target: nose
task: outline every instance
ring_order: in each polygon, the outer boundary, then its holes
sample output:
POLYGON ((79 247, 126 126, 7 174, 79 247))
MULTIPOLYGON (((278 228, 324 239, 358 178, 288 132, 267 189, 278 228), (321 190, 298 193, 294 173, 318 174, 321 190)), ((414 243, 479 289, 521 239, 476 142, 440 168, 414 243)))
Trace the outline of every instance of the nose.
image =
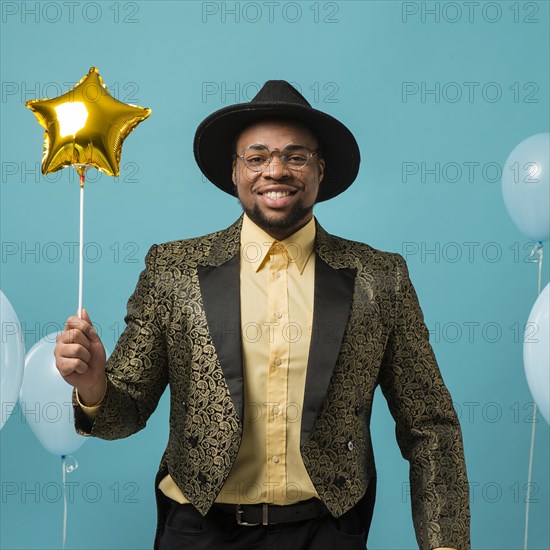
POLYGON ((269 163, 263 171, 263 176, 278 180, 289 176, 289 171, 287 167, 278 154, 277 155, 273 152, 269 163))

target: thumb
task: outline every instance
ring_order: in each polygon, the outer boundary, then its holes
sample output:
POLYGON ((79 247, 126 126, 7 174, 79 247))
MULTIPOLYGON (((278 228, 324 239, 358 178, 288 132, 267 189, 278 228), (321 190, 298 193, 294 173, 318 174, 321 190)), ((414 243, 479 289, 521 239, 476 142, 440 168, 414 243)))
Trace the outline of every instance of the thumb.
MULTIPOLYGON (((83 307, 82 306, 81 313, 81 318, 92 325, 91 320, 86 309, 83 307)), ((77 311, 77 317, 78 315, 78 309, 77 311)))
POLYGON ((91 328, 87 331, 87 335, 92 342, 95 342, 100 340, 94 328, 91 320, 86 309, 83 306, 82 311, 82 319, 91 325, 91 328))

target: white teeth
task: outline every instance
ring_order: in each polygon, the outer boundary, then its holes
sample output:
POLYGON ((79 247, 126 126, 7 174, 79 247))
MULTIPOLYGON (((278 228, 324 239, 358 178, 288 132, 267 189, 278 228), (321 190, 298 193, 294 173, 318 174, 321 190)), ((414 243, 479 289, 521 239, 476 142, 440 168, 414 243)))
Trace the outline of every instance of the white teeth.
POLYGON ((263 194, 269 198, 276 199, 281 198, 287 196, 291 194, 290 191, 269 191, 263 194))

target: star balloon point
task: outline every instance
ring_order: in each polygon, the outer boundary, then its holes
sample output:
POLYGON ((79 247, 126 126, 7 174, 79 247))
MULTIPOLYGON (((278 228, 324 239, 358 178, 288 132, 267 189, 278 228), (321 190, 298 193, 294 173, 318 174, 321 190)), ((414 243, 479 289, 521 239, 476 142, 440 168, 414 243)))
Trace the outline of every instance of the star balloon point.
POLYGON ((26 101, 25 106, 32 110, 40 124, 45 129, 42 174, 52 173, 69 166, 74 166, 81 176, 87 168, 93 167, 111 176, 118 176, 123 141, 138 124, 150 116, 152 110, 120 101, 113 97, 105 84, 96 67, 91 67, 89 71, 72 89, 58 97, 32 100, 26 101))

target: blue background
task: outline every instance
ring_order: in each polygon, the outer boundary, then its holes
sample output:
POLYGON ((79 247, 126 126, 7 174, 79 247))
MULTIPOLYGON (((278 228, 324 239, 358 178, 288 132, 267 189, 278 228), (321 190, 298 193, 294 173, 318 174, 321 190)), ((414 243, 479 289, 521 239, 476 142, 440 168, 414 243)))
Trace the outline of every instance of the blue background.
MULTIPOLYGON (((23 324, 27 351, 40 338, 60 328, 77 307, 78 262, 70 253, 78 239, 78 183, 71 169, 44 178, 39 172, 43 133, 24 100, 63 94, 95 64, 116 98, 152 108, 154 114, 125 140, 119 181, 91 172, 86 189, 86 243, 84 303, 111 351, 122 328, 126 302, 134 288, 148 248, 153 243, 195 236, 228 226, 240 213, 239 204, 206 182, 193 160, 192 143, 195 128, 206 115, 225 105, 250 100, 265 80, 279 78, 294 82, 315 107, 341 119, 357 136, 363 159, 357 182, 343 195, 316 208, 316 216, 329 232, 404 254, 418 292, 439 364, 461 418, 471 490, 472 542, 475 549, 522 549, 532 400, 524 376, 522 360, 523 328, 536 296, 536 267, 525 259, 533 244, 514 227, 502 200, 499 173, 512 149, 527 136, 548 131, 548 2, 404 2, 392 1, 298 2, 2 2, 2 7, 2 151, 1 286, 23 324)), ((114 443, 91 439, 75 455, 81 467, 69 476, 74 488, 69 517, 67 548, 150 549, 156 521, 153 480, 167 437, 168 397, 165 393, 145 431, 114 443)), ((46 549, 61 547, 62 509, 60 460, 42 449, 19 410, 1 431, 1 548, 46 549)), ((379 476, 378 496, 369 549, 407 549, 416 547, 407 492, 408 468, 395 443, 394 425, 381 394, 377 393, 372 425, 379 476)), ((539 415, 533 474, 534 490, 530 519, 530 549, 549 549, 549 429, 539 415)))

